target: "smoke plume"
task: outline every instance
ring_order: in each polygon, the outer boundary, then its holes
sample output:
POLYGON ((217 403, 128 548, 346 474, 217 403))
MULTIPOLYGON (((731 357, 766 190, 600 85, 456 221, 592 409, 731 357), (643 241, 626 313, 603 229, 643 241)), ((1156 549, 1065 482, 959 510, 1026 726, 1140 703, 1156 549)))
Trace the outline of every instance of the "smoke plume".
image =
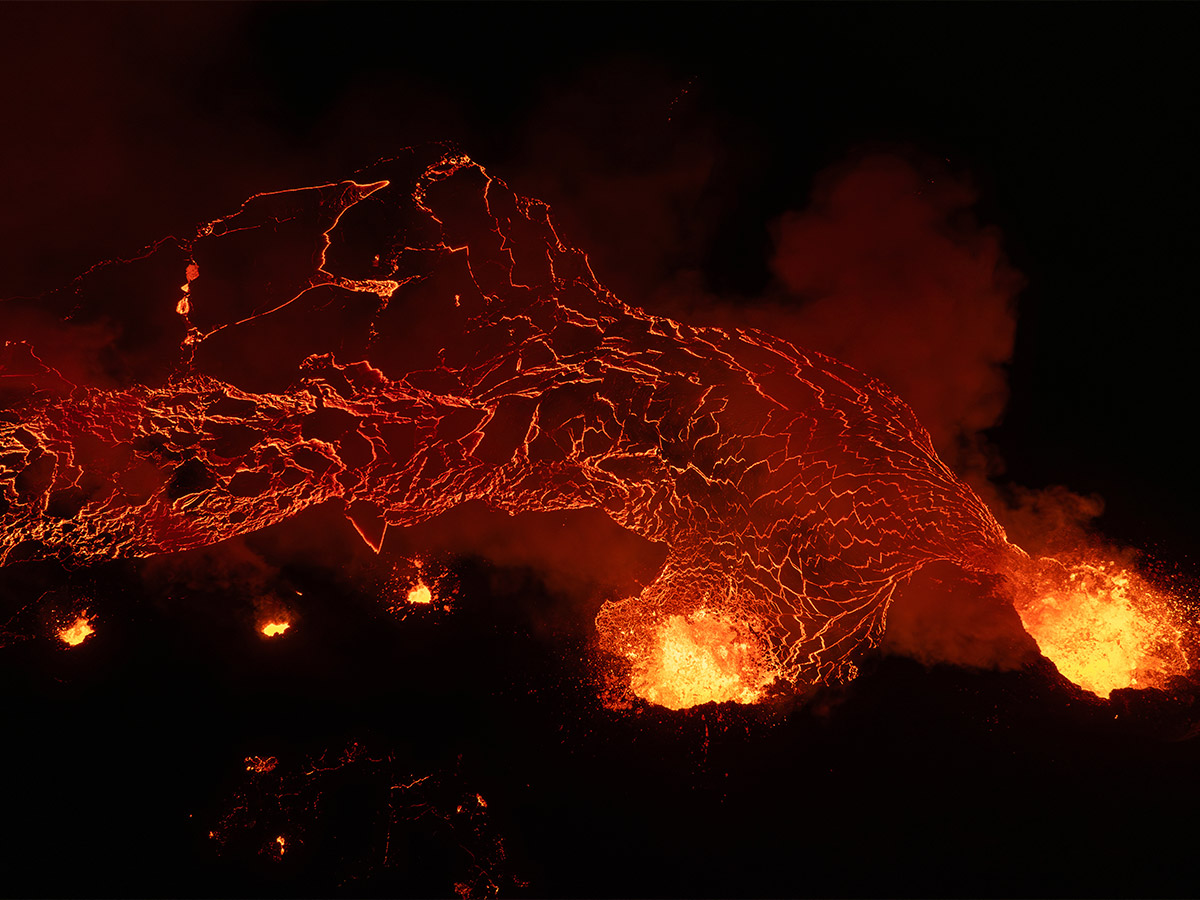
POLYGON ((1008 395, 1004 367, 1011 357, 1015 332, 1015 298, 1022 279, 1004 260, 998 230, 975 223, 970 209, 977 197, 968 183, 927 160, 916 164, 898 156, 875 154, 834 166, 818 176, 808 208, 783 215, 774 225, 776 252, 771 264, 783 288, 798 301, 793 330, 808 344, 882 379, 908 403, 931 434, 942 457, 956 464, 959 448, 999 421, 1008 395))

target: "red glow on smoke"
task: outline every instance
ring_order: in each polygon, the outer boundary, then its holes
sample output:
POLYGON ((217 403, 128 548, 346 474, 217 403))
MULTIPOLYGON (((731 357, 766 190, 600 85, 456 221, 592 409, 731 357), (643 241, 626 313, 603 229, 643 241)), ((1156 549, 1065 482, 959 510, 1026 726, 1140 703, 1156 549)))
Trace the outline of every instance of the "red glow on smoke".
POLYGON ((997 424, 1008 395, 1003 365, 1011 359, 1016 328, 1015 298, 1023 280, 1004 260, 998 231, 976 224, 969 211, 977 195, 965 178, 927 160, 918 163, 879 153, 832 167, 818 176, 809 208, 786 214, 775 224, 776 251, 772 266, 785 288, 804 302, 780 318, 791 336, 882 379, 914 409, 940 453, 955 451, 955 442, 997 424))

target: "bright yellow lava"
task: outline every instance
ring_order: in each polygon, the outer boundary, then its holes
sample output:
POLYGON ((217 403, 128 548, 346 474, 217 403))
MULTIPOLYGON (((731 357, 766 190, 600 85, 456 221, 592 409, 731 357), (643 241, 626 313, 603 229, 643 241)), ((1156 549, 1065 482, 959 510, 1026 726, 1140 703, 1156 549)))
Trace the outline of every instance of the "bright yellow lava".
POLYGON ((63 642, 71 646, 77 646, 95 632, 91 622, 91 618, 84 612, 78 616, 72 624, 58 630, 58 636, 63 642))
POLYGON ((690 617, 672 615, 663 620, 643 659, 635 658, 632 688, 635 695, 650 702, 677 710, 711 702, 753 703, 762 698, 764 688, 773 680, 772 670, 760 645, 744 626, 720 614, 701 609, 690 617))
POLYGON ((1134 573, 1109 564, 1093 565, 1075 565, 1060 584, 1042 587, 1033 600, 1017 608, 1025 628, 1063 676, 1084 689, 1106 699, 1118 688, 1142 688, 1164 686, 1172 676, 1187 671, 1188 661, 1182 647, 1183 632, 1167 598, 1155 591, 1134 573))
POLYGON ((286 621, 280 621, 278 622, 269 622, 263 625, 261 629, 262 633, 269 637, 277 636, 283 634, 290 626, 290 622, 286 621))
POLYGON ((430 604, 433 600, 433 596, 429 587, 422 582, 418 582, 409 592, 407 596, 407 602, 417 604, 430 604))

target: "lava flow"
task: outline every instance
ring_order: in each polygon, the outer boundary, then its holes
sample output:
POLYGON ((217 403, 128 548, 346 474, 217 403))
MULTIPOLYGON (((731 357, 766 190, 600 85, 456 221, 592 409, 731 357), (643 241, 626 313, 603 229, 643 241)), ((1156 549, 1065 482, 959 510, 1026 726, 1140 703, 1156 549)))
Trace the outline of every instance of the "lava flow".
MULTIPOLYGON (((9 402, 0 422, 0 562, 54 555, 82 560, 145 556, 203 546, 270 526, 317 504, 335 504, 377 552, 390 528, 412 526, 472 499, 507 514, 597 507, 619 525, 666 549, 666 561, 639 595, 605 605, 597 620, 601 643, 631 666, 630 689, 648 700, 678 707, 713 700, 753 701, 776 677, 799 685, 852 679, 858 658, 880 640, 889 603, 915 572, 936 559, 990 574, 1019 571, 1028 557, 1010 543, 986 505, 942 463, 912 411, 881 382, 829 357, 753 330, 693 327, 626 306, 599 283, 582 252, 563 243, 545 204, 518 196, 465 156, 422 150, 374 165, 355 181, 261 195, 185 238, 164 239, 133 263, 98 268, 41 304, 40 316, 61 309, 64 329, 107 296, 119 274, 132 316, 153 314, 161 329, 127 327, 128 362, 117 372, 79 365, 54 338, 6 340, 0 358, 9 402)), ((15 335, 32 314, 15 300, 0 304, 2 333, 15 335)), ((1028 611, 1028 621, 1058 646, 1063 625, 1028 611)))

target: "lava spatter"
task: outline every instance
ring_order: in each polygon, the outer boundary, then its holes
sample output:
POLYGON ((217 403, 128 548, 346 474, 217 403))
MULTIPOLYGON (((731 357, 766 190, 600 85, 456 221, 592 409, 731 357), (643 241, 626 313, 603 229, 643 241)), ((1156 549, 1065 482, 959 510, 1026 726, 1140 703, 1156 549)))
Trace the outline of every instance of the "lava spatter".
POLYGON ((381 579, 378 589, 384 605, 390 614, 401 620, 411 614, 444 613, 451 609, 456 591, 456 578, 442 562, 416 558, 396 561, 388 569, 381 579))
POLYGON ((433 603, 433 596, 429 587, 423 582, 418 582, 408 593, 406 599, 409 604, 427 605, 433 603))
POLYGON ((856 657, 878 643, 894 592, 925 563, 945 559, 972 571, 998 572, 1020 556, 983 502, 942 463, 912 411, 883 384, 831 358, 757 331, 693 327, 626 306, 599 283, 582 252, 564 243, 545 204, 521 197, 462 154, 416 151, 371 167, 355 181, 255 196, 240 209, 154 251, 179 254, 181 270, 140 302, 171 302, 186 325, 173 374, 162 383, 72 383, 31 343, 6 341, 4 358, 21 367, 18 397, 0 420, 0 561, 52 553, 85 559, 151 555, 202 546, 267 527, 316 504, 337 504, 369 545, 379 551, 389 529, 417 524, 472 499, 509 514, 590 507, 668 551, 662 569, 638 596, 609 606, 597 620, 602 640, 615 652, 657 646, 665 666, 727 686, 722 699, 747 699, 772 677, 811 683, 853 678, 856 657), (728 629, 726 655, 704 648, 728 629))
POLYGON ((1015 605, 1026 631, 1036 640, 1043 655, 1050 659, 1064 677, 1091 693, 1106 698, 1120 688, 1165 688, 1173 677, 1185 674, 1189 667, 1183 618, 1170 597, 1152 585, 1136 570, 1109 560, 1074 560, 1042 559, 1035 561, 1014 586, 1015 605))
POLYGON ((58 638, 65 644, 72 647, 79 645, 96 632, 93 623, 93 618, 85 611, 74 618, 70 623, 63 626, 57 631, 58 638))

